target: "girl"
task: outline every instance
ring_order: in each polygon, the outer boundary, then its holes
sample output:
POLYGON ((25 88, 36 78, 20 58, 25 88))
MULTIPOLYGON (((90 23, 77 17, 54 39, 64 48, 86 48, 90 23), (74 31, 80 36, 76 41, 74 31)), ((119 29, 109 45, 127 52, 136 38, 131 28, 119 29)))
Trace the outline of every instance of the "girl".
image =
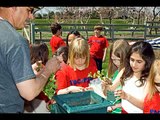
POLYGON ((155 60, 151 68, 147 82, 148 90, 147 88, 147 93, 148 93, 144 100, 144 104, 142 105, 144 105, 143 112, 146 113, 160 113, 160 106, 159 102, 160 100, 160 59, 156 59, 158 60, 155 60))
POLYGON ((141 41, 134 43, 131 47, 128 53, 125 61, 126 61, 124 69, 121 70, 114 81, 113 80, 113 85, 108 85, 108 90, 112 90, 112 91, 116 89, 118 85, 122 84, 122 90, 115 91, 115 96, 120 96, 122 99, 122 113, 143 113, 143 104, 144 98, 146 94, 145 90, 146 84, 146 78, 148 77, 150 68, 155 58, 155 56, 152 47, 149 43, 141 41), (127 95, 122 93, 127 93, 127 95))
MULTIPOLYGON (((61 63, 60 62, 61 68, 61 69, 68 66, 67 62, 68 60, 68 46, 63 46, 59 47, 53 55, 57 57, 61 63)), ((50 104, 52 104, 56 103, 54 99, 52 99, 48 101, 47 104, 47 109, 50 110, 50 106, 49 108, 50 104)), ((58 73, 59 75, 59 72, 56 72, 55 75, 56 77, 58 73)))
POLYGON ((91 72, 93 74, 97 72, 97 67, 95 62, 90 56, 89 51, 89 47, 87 41, 81 38, 76 38, 76 39, 72 41, 69 47, 69 55, 68 62, 69 66, 63 68, 57 72, 55 78, 56 76, 56 82, 57 88, 56 93, 59 94, 66 94, 72 92, 79 92, 85 90, 85 88, 89 86, 89 81, 90 83, 91 78, 88 77, 88 74, 91 72))
MULTIPOLYGON (((113 82, 116 77, 119 71, 121 71, 125 64, 125 59, 129 50, 130 46, 127 41, 126 41, 122 39, 118 40, 117 40, 111 45, 110 50, 110 55, 108 69, 108 77, 113 79, 112 80, 113 82)), ((114 102, 118 104, 116 104, 112 106, 109 106, 108 108, 108 112, 117 113, 121 113, 121 107, 120 109, 121 105, 121 99, 118 100, 114 102)), ((120 89, 122 87, 120 86, 116 89, 120 89)))
MULTIPOLYGON (((49 54, 49 50, 46 44, 45 43, 42 43, 38 44, 32 44, 30 47, 30 54, 31 64, 35 66, 33 67, 32 65, 35 75, 37 75, 37 77, 40 73, 42 68, 45 67, 46 63, 47 63, 49 54), (38 64, 38 68, 36 65, 36 64, 33 63, 37 63, 38 64)), ((38 113, 43 112, 49 112, 47 108, 46 107, 46 102, 50 101, 49 100, 49 98, 45 95, 43 91, 35 98, 35 99, 30 102, 29 101, 29 106, 26 106, 26 111, 24 112, 33 112, 35 113, 40 112, 38 113), (30 109, 27 109, 28 108, 30 109)))
POLYGON ((63 66, 64 64, 67 64, 67 61, 68 61, 68 46, 62 46, 57 49, 56 52, 53 55, 58 56, 59 61, 61 62, 61 66, 63 66), (62 64, 63 64, 63 65, 62 64))
POLYGON ((80 32, 76 30, 72 30, 74 31, 69 32, 67 36, 66 41, 67 46, 69 46, 72 40, 76 39, 74 38, 79 38, 80 37, 84 39, 84 38, 80 33, 80 32))

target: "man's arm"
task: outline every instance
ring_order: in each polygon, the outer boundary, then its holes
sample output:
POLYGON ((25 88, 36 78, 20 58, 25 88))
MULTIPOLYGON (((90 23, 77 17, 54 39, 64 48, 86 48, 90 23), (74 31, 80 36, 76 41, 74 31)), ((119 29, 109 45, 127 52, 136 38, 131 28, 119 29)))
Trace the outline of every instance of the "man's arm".
POLYGON ((39 94, 43 89, 43 88, 46 84, 50 75, 53 73, 54 73, 60 68, 60 64, 59 59, 58 61, 56 57, 51 58, 53 59, 48 60, 48 62, 47 62, 45 67, 42 71, 41 74, 34 79, 24 80, 26 81, 21 82, 16 84, 18 89, 21 96, 27 100, 30 101, 35 98, 35 97, 39 95, 39 94))

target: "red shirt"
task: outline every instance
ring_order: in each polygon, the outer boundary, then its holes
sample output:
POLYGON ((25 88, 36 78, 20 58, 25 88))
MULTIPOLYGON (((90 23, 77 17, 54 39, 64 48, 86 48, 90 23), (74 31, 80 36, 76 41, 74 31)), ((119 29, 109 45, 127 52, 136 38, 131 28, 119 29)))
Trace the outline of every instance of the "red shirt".
POLYGON ((50 41, 50 47, 51 45, 52 53, 53 53, 61 46, 66 46, 66 44, 61 37, 60 37, 53 35, 50 41))
POLYGON ((109 42, 108 41, 105 37, 101 35, 102 36, 97 37, 95 36, 91 36, 88 40, 88 42, 90 46, 90 54, 94 57, 99 59, 103 59, 104 51, 104 49, 108 47, 109 46, 109 42))
POLYGON ((144 107, 143 112, 146 113, 154 114, 154 113, 158 114, 156 113, 160 113, 160 93, 156 92, 152 98, 151 100, 147 100, 147 97, 145 97, 144 102, 144 107))
POLYGON ((69 66, 69 65, 62 68, 61 70, 57 71, 55 75, 57 88, 56 90, 56 94, 60 89, 63 89, 73 85, 73 86, 77 86, 88 87, 89 85, 89 81, 92 79, 88 77, 88 75, 91 71, 93 75, 95 73, 97 72, 97 67, 95 62, 92 57, 91 59, 90 59, 90 63, 88 67, 89 68, 87 68, 83 70, 79 70, 77 69, 75 70, 69 66))

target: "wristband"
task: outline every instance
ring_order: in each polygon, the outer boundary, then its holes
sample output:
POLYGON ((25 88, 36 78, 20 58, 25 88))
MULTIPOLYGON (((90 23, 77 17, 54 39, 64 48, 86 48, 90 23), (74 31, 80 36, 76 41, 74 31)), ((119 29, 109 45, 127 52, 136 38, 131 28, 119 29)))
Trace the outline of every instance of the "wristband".
POLYGON ((42 72, 41 76, 42 76, 46 79, 48 79, 42 72))

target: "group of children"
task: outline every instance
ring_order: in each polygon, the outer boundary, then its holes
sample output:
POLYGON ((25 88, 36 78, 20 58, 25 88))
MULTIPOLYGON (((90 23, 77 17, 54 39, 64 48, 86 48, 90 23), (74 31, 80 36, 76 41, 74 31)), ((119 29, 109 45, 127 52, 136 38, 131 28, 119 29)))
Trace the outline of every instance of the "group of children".
MULTIPOLYGON (((155 57, 152 46, 149 43, 142 41, 135 42, 132 46, 127 41, 123 40, 117 40, 111 44, 110 48, 108 69, 106 77, 112 78, 113 85, 109 85, 102 81, 102 86, 106 87, 108 91, 114 91, 115 95, 119 97, 119 99, 116 99, 114 106, 109 106, 107 109, 108 112, 117 113, 160 113, 160 106, 158 102, 160 99, 160 93, 159 95, 160 88, 160 84, 159 80, 160 74, 158 69, 160 68, 160 60, 155 59, 155 57)), ((94 35, 85 40, 78 31, 71 32, 67 35, 66 44, 61 37, 62 29, 58 23, 51 25, 51 28, 53 35, 50 41, 50 45, 52 49, 52 54, 56 56, 61 62, 61 69, 55 73, 56 85, 57 86, 55 95, 72 93, 75 92, 80 92, 93 89, 89 87, 90 81, 94 78, 88 77, 88 74, 93 73, 91 74, 97 73, 98 69, 100 72, 102 69, 102 64, 105 60, 109 43, 107 39, 101 34, 103 27, 101 26, 94 26, 94 35)), ((33 63, 41 60, 45 68, 45 63, 43 57, 45 56, 39 51, 39 55, 42 56, 42 59, 37 59, 33 63)), ((48 52, 46 52, 46 57, 46 61, 48 58, 48 52)), ((32 62, 33 57, 31 57, 32 62)))

